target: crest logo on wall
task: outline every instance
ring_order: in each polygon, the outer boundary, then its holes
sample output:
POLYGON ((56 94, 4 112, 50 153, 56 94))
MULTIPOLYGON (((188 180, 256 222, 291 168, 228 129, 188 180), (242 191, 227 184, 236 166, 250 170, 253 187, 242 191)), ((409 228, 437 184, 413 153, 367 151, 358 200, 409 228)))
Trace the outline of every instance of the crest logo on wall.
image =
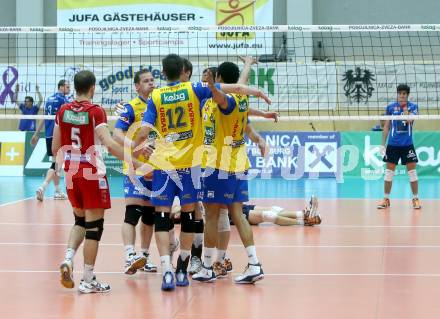
POLYGON ((345 83, 344 88, 345 96, 347 97, 350 104, 354 102, 358 104, 362 102, 368 102, 369 98, 371 97, 374 90, 373 83, 371 83, 375 81, 375 76, 370 70, 366 69, 361 69, 360 67, 356 67, 353 71, 352 69, 346 71, 342 79, 345 83))

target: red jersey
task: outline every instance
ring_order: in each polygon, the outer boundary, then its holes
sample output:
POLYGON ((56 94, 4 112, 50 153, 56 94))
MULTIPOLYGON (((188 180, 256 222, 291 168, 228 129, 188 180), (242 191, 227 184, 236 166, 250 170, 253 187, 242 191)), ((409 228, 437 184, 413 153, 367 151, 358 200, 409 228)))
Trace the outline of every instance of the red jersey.
POLYGON ((56 115, 54 124, 58 125, 61 135, 61 146, 63 150, 65 165, 65 171, 68 172, 71 167, 73 175, 77 169, 79 174, 85 168, 93 169, 90 173, 101 175, 105 175, 105 167, 102 155, 102 146, 96 134, 95 129, 103 125, 107 125, 107 119, 105 111, 99 105, 93 104, 87 101, 75 101, 63 105, 56 115))

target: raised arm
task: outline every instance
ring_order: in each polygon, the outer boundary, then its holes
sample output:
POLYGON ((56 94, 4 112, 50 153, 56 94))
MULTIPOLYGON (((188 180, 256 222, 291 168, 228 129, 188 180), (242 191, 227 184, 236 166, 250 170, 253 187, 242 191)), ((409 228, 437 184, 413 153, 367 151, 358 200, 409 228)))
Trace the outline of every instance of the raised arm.
POLYGON ((269 119, 274 119, 274 122, 278 122, 278 118, 279 114, 277 112, 271 111, 265 111, 252 108, 249 108, 249 115, 261 117, 269 119))
POLYGON ((220 86, 221 90, 225 93, 234 93, 242 95, 250 95, 263 99, 266 103, 271 104, 271 100, 261 91, 257 89, 241 84, 225 84, 224 83, 220 84, 220 86))
POLYGON ((40 109, 43 102, 43 97, 40 91, 39 86, 37 83, 36 88, 36 93, 38 98, 38 102, 37 103, 38 109, 40 109))
POLYGON ((246 57, 239 56, 240 59, 244 62, 244 66, 239 79, 237 83, 242 84, 248 84, 250 69, 251 71, 251 66, 258 63, 256 59, 257 58, 255 58, 251 56, 244 56, 246 57))

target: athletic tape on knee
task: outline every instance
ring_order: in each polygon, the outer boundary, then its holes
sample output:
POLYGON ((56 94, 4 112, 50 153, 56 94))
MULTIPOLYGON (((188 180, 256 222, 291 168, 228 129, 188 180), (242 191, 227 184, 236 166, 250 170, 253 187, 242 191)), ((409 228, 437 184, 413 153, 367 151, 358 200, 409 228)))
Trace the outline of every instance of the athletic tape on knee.
POLYGON ((142 216, 141 220, 143 224, 150 226, 153 226, 155 221, 155 208, 151 206, 143 206, 142 209, 142 216))
POLYGON ((225 232, 230 231, 230 224, 228 214, 228 210, 226 209, 220 209, 219 217, 218 222, 218 232, 225 232))
POLYGON ((155 224, 154 222, 155 228, 155 232, 168 232, 171 228, 170 229, 171 225, 170 213, 168 212, 157 212, 156 210, 155 215, 155 224))
POLYGON ((414 168, 413 170, 409 170, 408 173, 410 182, 416 182, 418 180, 418 176, 416 171, 414 168))
POLYGON ((74 225, 85 228, 85 217, 80 217, 75 214, 74 213, 75 223, 74 225))
POLYGON ((189 211, 191 212, 181 212, 181 231, 187 233, 195 233, 195 212, 193 211, 189 211))
POLYGON ((85 224, 86 231, 85 238, 91 240, 100 241, 101 239, 104 228, 103 226, 104 224, 104 220, 102 217, 101 219, 89 222, 86 221, 85 224))
POLYGON ((263 211, 262 213, 262 217, 264 222, 268 222, 275 223, 277 216, 278 216, 276 212, 270 211, 263 211))
POLYGON ((142 208, 142 206, 138 205, 127 205, 126 208, 124 222, 125 223, 135 226, 137 225, 143 213, 142 208))
POLYGON ((387 169, 385 171, 384 181, 391 182, 393 180, 394 172, 393 170, 387 169))

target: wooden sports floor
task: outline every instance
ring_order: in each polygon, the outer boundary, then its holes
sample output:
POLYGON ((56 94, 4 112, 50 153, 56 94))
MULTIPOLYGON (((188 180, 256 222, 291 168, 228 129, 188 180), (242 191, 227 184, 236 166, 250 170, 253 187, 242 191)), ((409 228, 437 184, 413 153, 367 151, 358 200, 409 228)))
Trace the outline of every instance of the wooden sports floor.
MULTIPOLYGON (((66 241, 73 220, 69 202, 48 199, 41 203, 32 198, 1 204, 0 209, 0 319, 45 318, 267 318, 366 318, 440 318, 440 224, 439 213, 440 201, 436 199, 424 200, 422 211, 413 211, 408 200, 393 200, 389 211, 376 211, 374 199, 320 199, 320 207, 323 223, 318 227, 280 227, 267 224, 253 227, 257 251, 265 272, 265 279, 253 285, 235 285, 230 277, 210 284, 192 282, 188 288, 178 288, 173 292, 160 291, 161 278, 159 274, 139 273, 131 277, 122 273, 124 257, 120 231, 123 218, 124 204, 121 198, 112 199, 113 207, 106 215, 105 228, 95 269, 98 278, 111 284, 112 291, 108 294, 80 295, 76 289, 66 290, 59 283, 58 265, 63 260, 66 241)), ((229 253, 234 265, 233 276, 244 269, 247 259, 235 228, 233 228, 229 253)), ((298 199, 266 199, 253 201, 263 205, 277 205, 294 209, 302 208, 305 201, 298 199)), ((82 271, 82 254, 81 249, 75 258, 75 279, 78 284, 82 271)), ((155 262, 159 263, 157 252, 153 241, 152 254, 155 262)))

